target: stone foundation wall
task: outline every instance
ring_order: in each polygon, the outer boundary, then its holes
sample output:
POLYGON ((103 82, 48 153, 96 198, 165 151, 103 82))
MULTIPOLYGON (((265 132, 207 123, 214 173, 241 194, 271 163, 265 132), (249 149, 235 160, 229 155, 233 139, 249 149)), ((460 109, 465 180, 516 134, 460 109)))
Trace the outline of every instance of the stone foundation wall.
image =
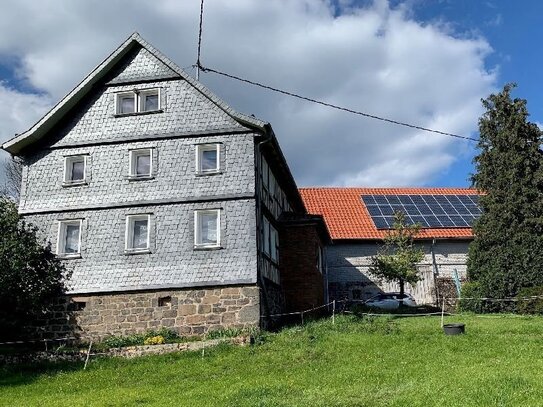
POLYGON ((84 340, 92 339, 97 340, 112 335, 128 335, 166 327, 176 330, 182 336, 204 335, 207 331, 229 328, 244 328, 254 326, 258 327, 260 323, 260 290, 258 286, 243 286, 216 287, 197 289, 182 289, 81 296, 63 297, 48 318, 38 322, 44 336, 57 338, 73 335, 84 340))

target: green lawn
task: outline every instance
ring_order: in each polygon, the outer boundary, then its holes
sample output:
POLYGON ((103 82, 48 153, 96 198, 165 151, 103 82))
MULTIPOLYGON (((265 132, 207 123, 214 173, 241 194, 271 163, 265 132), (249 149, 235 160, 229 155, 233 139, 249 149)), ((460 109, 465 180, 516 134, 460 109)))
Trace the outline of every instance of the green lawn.
POLYGON ((492 317, 458 316, 445 318, 450 322, 466 322, 467 335, 448 337, 441 332, 439 317, 406 318, 393 320, 378 318, 373 322, 365 322, 352 317, 337 317, 335 325, 326 320, 283 330, 280 334, 269 335, 262 344, 251 347, 223 346, 207 350, 204 358, 198 353, 175 354, 134 359, 93 359, 85 372, 80 364, 49 366, 30 369, 15 368, 0 370, 0 406, 121 406, 144 405, 177 406, 470 406, 543 406, 543 317, 496 316, 492 317))

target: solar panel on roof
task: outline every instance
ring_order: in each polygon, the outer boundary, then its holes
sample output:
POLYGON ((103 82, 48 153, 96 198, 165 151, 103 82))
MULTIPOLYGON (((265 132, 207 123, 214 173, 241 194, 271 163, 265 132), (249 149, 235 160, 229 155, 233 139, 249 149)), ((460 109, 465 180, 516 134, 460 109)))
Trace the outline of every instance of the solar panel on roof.
POLYGON ((406 216, 406 223, 411 224, 419 223, 423 228, 460 228, 471 227, 476 219, 480 216, 481 210, 478 204, 478 195, 416 195, 363 195, 362 199, 377 229, 389 229, 393 228, 394 219, 393 214, 401 210, 406 216))

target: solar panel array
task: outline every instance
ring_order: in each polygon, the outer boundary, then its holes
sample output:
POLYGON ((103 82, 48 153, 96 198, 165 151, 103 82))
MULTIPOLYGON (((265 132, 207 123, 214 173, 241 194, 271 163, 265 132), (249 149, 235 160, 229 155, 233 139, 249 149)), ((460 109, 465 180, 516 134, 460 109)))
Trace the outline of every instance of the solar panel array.
POLYGON ((406 224, 419 224, 424 228, 462 228, 471 227, 476 218, 480 216, 481 210, 478 204, 479 195, 363 195, 362 199, 377 229, 393 229, 394 215, 398 210, 406 214, 406 224))

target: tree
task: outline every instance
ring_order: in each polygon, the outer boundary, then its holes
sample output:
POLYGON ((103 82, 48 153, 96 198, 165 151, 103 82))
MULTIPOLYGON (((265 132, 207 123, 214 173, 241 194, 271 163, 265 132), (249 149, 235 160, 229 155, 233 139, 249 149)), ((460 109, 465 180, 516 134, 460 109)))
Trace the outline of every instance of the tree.
MULTIPOLYGON (((395 217, 394 228, 388 232, 384 239, 384 244, 375 257, 373 257, 370 272, 380 279, 390 282, 398 282, 400 289, 400 297, 403 298, 406 283, 414 285, 420 280, 419 271, 416 264, 424 259, 424 253, 422 249, 416 247, 414 243, 414 238, 420 229, 420 225, 406 225, 405 214, 402 212, 398 212, 393 216, 395 217)), ((400 305, 402 305, 402 299, 400 299, 400 305)))
MULTIPOLYGON (((468 263, 468 276, 470 280, 479 282, 483 296, 498 298, 513 297, 523 287, 543 285, 543 155, 541 149, 542 133, 536 124, 527 121, 528 115, 525 99, 512 99, 510 94, 515 85, 508 83, 500 93, 490 95, 487 99, 482 101, 486 111, 479 120, 480 139, 478 143, 479 154, 474 159, 476 172, 472 177, 473 185, 485 194, 479 198, 483 213, 474 225, 474 241, 470 244, 468 263)), ((494 310, 504 309, 500 303, 494 303, 494 310)))
POLYGON ((20 160, 14 157, 12 157, 4 161, 4 171, 6 179, 4 186, 0 188, 0 196, 4 196, 9 198, 18 203, 20 197, 22 174, 22 164, 20 160))
POLYGON ((64 292, 64 277, 67 277, 64 267, 52 252, 49 245, 44 245, 37 236, 37 228, 27 223, 21 219, 13 202, 6 198, 0 198, 0 337, 11 338, 21 334, 26 326, 36 317, 42 313, 53 299, 64 292))

